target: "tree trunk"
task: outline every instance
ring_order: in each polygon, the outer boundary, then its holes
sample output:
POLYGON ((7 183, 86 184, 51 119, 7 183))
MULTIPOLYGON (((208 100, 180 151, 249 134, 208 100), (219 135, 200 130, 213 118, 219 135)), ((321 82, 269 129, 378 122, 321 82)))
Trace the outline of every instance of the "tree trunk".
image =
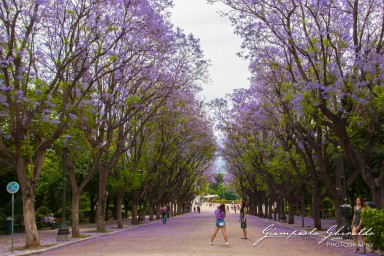
POLYGON ((34 190, 30 185, 24 184, 22 186, 20 182, 22 192, 23 208, 24 221, 25 225, 26 237, 26 248, 41 247, 39 234, 37 230, 35 215, 35 195, 34 190))
POLYGON ((269 210, 269 201, 267 197, 266 196, 265 201, 264 210, 265 208, 264 218, 268 218, 269 210))
POLYGON ((155 208, 153 204, 151 202, 150 204, 149 215, 149 219, 150 221, 154 221, 155 220, 154 217, 155 209, 153 208, 155 208))
POLYGON ((132 200, 132 215, 131 224, 133 225, 137 225, 138 223, 138 212, 137 208, 138 200, 136 194, 138 192, 133 191, 132 200))
POLYGON ((279 221, 280 223, 280 217, 281 217, 280 213, 281 199, 279 198, 275 199, 277 200, 277 203, 275 208, 274 217, 274 221, 279 221), (277 213, 279 213, 278 215, 278 219, 277 217, 277 213))
POLYGON ((126 199, 124 199, 124 218, 128 218, 128 200, 126 199))
POLYGON ((79 211, 80 199, 81 193, 78 193, 76 190, 75 192, 72 188, 71 210, 72 238, 78 238, 80 237, 79 224, 79 211))
POLYGON ((171 216, 174 217, 175 216, 174 211, 174 203, 172 202, 171 201, 170 206, 171 210, 170 208, 171 214, 171 216))
POLYGON ((141 214, 143 219, 143 223, 145 223, 146 215, 147 206, 147 202, 145 200, 143 203, 142 210, 141 214))
POLYGON ((306 210, 304 196, 305 195, 301 194, 301 211, 302 223, 302 227, 304 227, 305 223, 304 218, 306 214, 306 210))
POLYGON ((156 214, 156 219, 159 220, 161 219, 161 205, 159 202, 156 206, 156 212, 155 210, 156 214))
POLYGON ((96 218, 95 209, 96 205, 95 194, 91 193, 90 196, 90 214, 89 219, 90 223, 94 223, 96 222, 96 218))
MULTIPOLYGON (((384 206, 384 184, 378 184, 376 185, 375 185, 372 196, 372 199, 373 201, 379 209, 382 209, 384 206)), ((377 180, 376 178, 375 182, 377 180)))
POLYGON ((251 198, 249 204, 249 209, 248 209, 250 214, 256 216, 257 214, 256 199, 254 196, 252 200, 251 198))
POLYGON ((107 201, 106 186, 106 172, 105 168, 100 168, 99 171, 99 189, 97 213, 96 217, 97 231, 101 232, 105 231, 105 221, 106 205, 107 201))
POLYGON ((106 190, 105 194, 106 192, 105 197, 105 202, 103 206, 105 210, 104 215, 104 220, 107 221, 109 220, 109 207, 110 197, 108 197, 108 194, 106 190))
POLYGON ((277 221, 277 217, 278 205, 277 207, 276 205, 275 210, 273 214, 273 220, 276 221, 277 221))
MULTIPOLYGON (((37 247, 41 246, 39 234, 37 230, 36 222, 35 209, 35 187, 36 181, 29 179, 26 174, 25 165, 22 155, 22 151, 20 145, 15 144, 16 151, 16 165, 15 167, 18 178, 19 183, 22 196, 23 206, 23 212, 25 228, 26 236, 26 248, 37 247)), ((34 168, 36 169, 40 169, 45 155, 41 154, 37 157, 34 168)), ((38 170, 33 170, 39 173, 38 170)), ((34 178, 38 178, 38 176, 34 178)))
POLYGON ((183 215, 186 211, 186 205, 184 202, 182 205, 182 213, 183 215))
POLYGON ((294 208, 295 200, 292 198, 288 198, 288 202, 289 206, 288 211, 288 224, 294 224, 294 219, 295 213, 294 208))
POLYGON ((273 209, 273 205, 274 201, 270 198, 268 200, 268 210, 267 217, 268 219, 272 219, 273 217, 272 218, 273 209))
POLYGON ((321 225, 320 210, 321 198, 319 188, 320 190, 318 182, 315 182, 314 186, 312 190, 312 214, 314 226, 317 230, 321 230, 321 225))
POLYGON ((263 218, 263 213, 264 215, 262 208, 262 193, 263 193, 262 191, 258 191, 257 196, 258 194, 257 210, 257 216, 261 218, 263 218))
POLYGON ((116 197, 116 212, 117 226, 120 230, 121 229, 123 228, 122 213, 121 206, 123 202, 122 193, 121 191, 118 191, 116 197))
MULTIPOLYGON (((115 198, 114 196, 113 205, 113 210, 112 212, 114 221, 115 220, 117 220, 117 208, 118 210, 117 203, 117 194, 115 198)), ((108 216, 108 211, 106 215, 108 216)), ((107 218, 106 221, 108 220, 107 218)))
POLYGON ((180 215, 180 206, 179 201, 176 201, 175 204, 175 213, 176 215, 180 215))
POLYGON ((343 226, 342 225, 342 216, 341 209, 340 205, 342 205, 342 197, 340 193, 338 193, 338 196, 334 197, 334 199, 333 203, 335 211, 335 215, 336 225, 339 227, 343 226))

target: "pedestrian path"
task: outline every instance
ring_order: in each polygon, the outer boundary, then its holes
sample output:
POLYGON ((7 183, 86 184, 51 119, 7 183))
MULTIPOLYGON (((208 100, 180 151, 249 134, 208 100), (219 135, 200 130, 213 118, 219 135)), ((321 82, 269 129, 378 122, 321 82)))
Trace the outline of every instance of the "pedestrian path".
MULTIPOLYGON (((171 218, 164 225, 160 220, 133 227, 128 225, 126 230, 117 230, 112 222, 107 225, 114 233, 100 234, 94 238, 62 244, 58 248, 48 247, 43 249, 38 255, 80 255, 84 256, 109 255, 202 255, 263 255, 294 256, 309 255, 318 256, 322 255, 333 256, 354 255, 352 247, 348 243, 352 244, 352 240, 345 241, 325 239, 322 243, 318 243, 325 238, 325 233, 314 235, 300 233, 300 231, 310 232, 308 227, 298 228, 298 224, 291 225, 279 223, 253 216, 247 216, 248 228, 248 240, 241 239, 242 234, 239 221, 239 214, 231 212, 227 215, 226 221, 229 244, 226 248, 221 232, 218 233, 213 245, 209 245, 210 236, 214 229, 214 220, 213 209, 203 205, 200 213, 191 213, 171 218), (269 232, 269 237, 264 236, 269 225, 269 232), (290 238, 286 234, 293 234, 290 238), (340 243, 347 244, 344 246, 340 243)), ((50 234, 47 231, 46 236, 42 236, 42 244, 50 234)), ((51 239, 56 237, 56 232, 50 231, 51 239)), ((7 252, 0 255, 12 255, 7 252)), ((81 228, 83 234, 86 227, 81 228)), ((15 255, 22 255, 18 251, 15 255)), ((371 256, 379 254, 366 254, 371 256)))
POLYGON ((46 229, 38 230, 41 242, 42 248, 38 249, 24 249, 25 243, 25 233, 15 233, 13 237, 13 245, 15 251, 11 252, 12 244, 12 235, 0 235, 0 256, 17 255, 29 255, 36 252, 48 250, 57 247, 79 242, 101 236, 105 236, 117 232, 136 227, 130 224, 131 220, 130 218, 123 220, 124 224, 124 229, 118 229, 117 225, 115 220, 110 220, 106 222, 106 227, 107 233, 96 233, 96 224, 80 224, 80 233, 83 238, 73 238, 69 241, 57 241, 56 237, 59 229, 46 229))

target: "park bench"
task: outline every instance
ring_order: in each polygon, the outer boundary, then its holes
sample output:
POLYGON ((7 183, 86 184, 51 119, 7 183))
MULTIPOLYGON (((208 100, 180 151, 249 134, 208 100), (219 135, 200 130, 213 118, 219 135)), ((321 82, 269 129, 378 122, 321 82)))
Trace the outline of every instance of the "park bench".
MULTIPOLYGON (((43 218, 42 220, 41 218, 40 222, 40 226, 39 224, 40 229, 52 229, 52 227, 50 223, 45 223, 43 218)), ((62 222, 62 218, 56 218, 55 221, 55 225, 57 229, 59 227, 61 222, 62 222)))
POLYGON ((44 221, 42 218, 40 221, 40 226, 39 224, 40 229, 50 229, 51 228, 51 224, 49 223, 44 222, 44 221))

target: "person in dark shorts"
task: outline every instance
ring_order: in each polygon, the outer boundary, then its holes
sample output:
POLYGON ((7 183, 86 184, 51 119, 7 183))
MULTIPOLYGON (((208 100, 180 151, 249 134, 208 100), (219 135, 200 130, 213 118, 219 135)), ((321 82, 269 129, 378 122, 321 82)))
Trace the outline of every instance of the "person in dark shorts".
MULTIPOLYGON (((361 197, 357 197, 356 200, 356 205, 354 209, 354 214, 352 222, 352 235, 354 243, 356 246, 355 252, 358 252, 360 249, 357 239, 357 233, 363 229, 363 225, 362 212, 366 207, 364 202, 361 197)), ((367 253, 366 252, 366 245, 364 241, 364 237, 362 235, 363 254, 367 253)))
POLYGON ((166 224, 167 216, 167 206, 165 205, 161 208, 162 220, 163 224, 166 224))
POLYGON ((243 231, 243 235, 242 239, 247 239, 247 230, 246 213, 246 203, 243 199, 242 204, 240 210, 240 224, 243 231))

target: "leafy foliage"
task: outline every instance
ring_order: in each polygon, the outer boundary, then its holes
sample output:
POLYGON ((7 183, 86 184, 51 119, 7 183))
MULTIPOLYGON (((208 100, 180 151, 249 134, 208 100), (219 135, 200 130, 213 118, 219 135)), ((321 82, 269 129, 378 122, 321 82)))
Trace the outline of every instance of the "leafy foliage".
POLYGON ((365 242, 372 245, 372 248, 375 250, 379 249, 384 252, 384 210, 369 209, 369 208, 365 210, 364 210, 362 214, 364 228, 372 235, 365 236, 365 242))

